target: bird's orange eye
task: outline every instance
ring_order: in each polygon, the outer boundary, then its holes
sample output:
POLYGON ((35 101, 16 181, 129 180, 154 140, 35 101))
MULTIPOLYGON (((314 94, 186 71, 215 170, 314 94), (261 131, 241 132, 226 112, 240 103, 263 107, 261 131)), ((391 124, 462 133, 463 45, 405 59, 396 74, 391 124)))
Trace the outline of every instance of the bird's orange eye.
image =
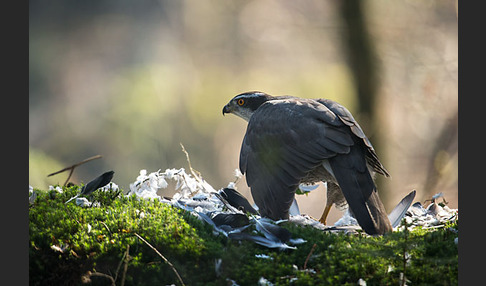
POLYGON ((237 103, 240 107, 241 106, 245 104, 245 100, 243 99, 238 99, 237 103))

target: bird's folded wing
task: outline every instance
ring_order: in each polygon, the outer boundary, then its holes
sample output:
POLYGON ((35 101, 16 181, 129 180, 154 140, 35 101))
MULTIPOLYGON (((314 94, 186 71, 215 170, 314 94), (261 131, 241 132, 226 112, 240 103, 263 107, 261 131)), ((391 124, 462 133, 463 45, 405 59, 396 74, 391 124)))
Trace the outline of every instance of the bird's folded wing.
POLYGON ((333 112, 334 112, 341 122, 348 126, 353 133, 353 134, 362 139, 363 142, 366 146, 366 158, 369 165, 372 166, 373 170, 387 177, 390 177, 390 175, 383 165, 381 164, 375 151, 371 143, 363 131, 358 123, 351 114, 348 109, 338 103, 328 99, 318 99, 317 101, 323 104, 333 112))
POLYGON ((349 152, 350 146, 354 144, 349 127, 344 124, 326 107, 314 101, 303 101, 282 100, 263 104, 252 116, 248 125, 246 134, 242 144, 240 156, 240 169, 246 176, 247 182, 250 187, 254 201, 259 207, 262 215, 275 219, 288 218, 288 210, 292 203, 295 191, 301 179, 309 172, 321 164, 324 159, 349 152))

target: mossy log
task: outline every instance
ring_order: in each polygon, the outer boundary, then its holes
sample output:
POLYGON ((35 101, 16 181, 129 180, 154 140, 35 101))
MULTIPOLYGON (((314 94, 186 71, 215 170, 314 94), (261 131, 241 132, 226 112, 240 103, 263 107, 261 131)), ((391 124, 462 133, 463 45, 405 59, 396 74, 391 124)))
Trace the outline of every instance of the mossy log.
POLYGON ((62 187, 63 192, 35 190, 37 197, 29 207, 29 285, 203 285, 254 285, 264 281, 277 285, 329 285, 356 284, 363 281, 370 285, 401 285, 405 284, 456 285, 458 280, 458 219, 441 228, 429 230, 417 228, 394 232, 383 236, 373 237, 362 234, 333 233, 289 223, 282 224, 292 235, 307 240, 295 249, 282 250, 269 249, 248 241, 235 241, 214 232, 211 226, 199 220, 190 213, 155 200, 144 200, 124 196, 119 192, 94 192, 89 199, 95 203, 90 207, 81 207, 73 203, 63 203, 80 191, 78 186, 62 187))

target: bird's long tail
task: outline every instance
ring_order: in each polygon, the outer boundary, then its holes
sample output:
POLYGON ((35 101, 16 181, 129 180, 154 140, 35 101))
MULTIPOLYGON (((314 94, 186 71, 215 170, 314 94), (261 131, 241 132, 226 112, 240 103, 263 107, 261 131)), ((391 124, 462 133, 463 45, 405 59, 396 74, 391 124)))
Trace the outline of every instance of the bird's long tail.
POLYGON ((328 159, 335 177, 348 203, 350 210, 363 230, 370 235, 380 235, 392 231, 392 227, 383 204, 379 197, 373 180, 365 164, 363 166, 362 156, 359 156, 359 150, 353 148, 349 154, 344 154, 328 159))

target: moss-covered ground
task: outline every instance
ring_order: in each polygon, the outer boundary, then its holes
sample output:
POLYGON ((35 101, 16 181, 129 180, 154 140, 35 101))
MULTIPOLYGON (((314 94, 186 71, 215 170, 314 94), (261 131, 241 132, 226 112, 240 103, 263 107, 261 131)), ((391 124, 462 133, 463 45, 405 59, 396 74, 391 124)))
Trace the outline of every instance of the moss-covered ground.
POLYGON ((458 235, 458 220, 447 226, 432 230, 419 229, 399 231, 380 237, 373 237, 357 234, 329 233, 310 227, 298 226, 288 223, 282 225, 291 232, 293 237, 306 239, 307 243, 299 244, 295 250, 285 250, 269 249, 248 241, 234 241, 213 233, 212 227, 186 212, 157 201, 148 201, 125 197, 116 192, 95 192, 89 200, 99 202, 100 206, 84 208, 73 203, 63 204, 71 197, 79 192, 79 186, 63 188, 63 192, 34 190, 39 195, 29 209, 29 275, 30 285, 182 285, 181 279, 185 285, 231 285, 233 281, 239 285, 256 285, 261 277, 276 285, 356 285, 360 279, 370 285, 399 285, 405 282, 410 285, 456 285, 458 274, 458 252, 455 240, 458 235))

